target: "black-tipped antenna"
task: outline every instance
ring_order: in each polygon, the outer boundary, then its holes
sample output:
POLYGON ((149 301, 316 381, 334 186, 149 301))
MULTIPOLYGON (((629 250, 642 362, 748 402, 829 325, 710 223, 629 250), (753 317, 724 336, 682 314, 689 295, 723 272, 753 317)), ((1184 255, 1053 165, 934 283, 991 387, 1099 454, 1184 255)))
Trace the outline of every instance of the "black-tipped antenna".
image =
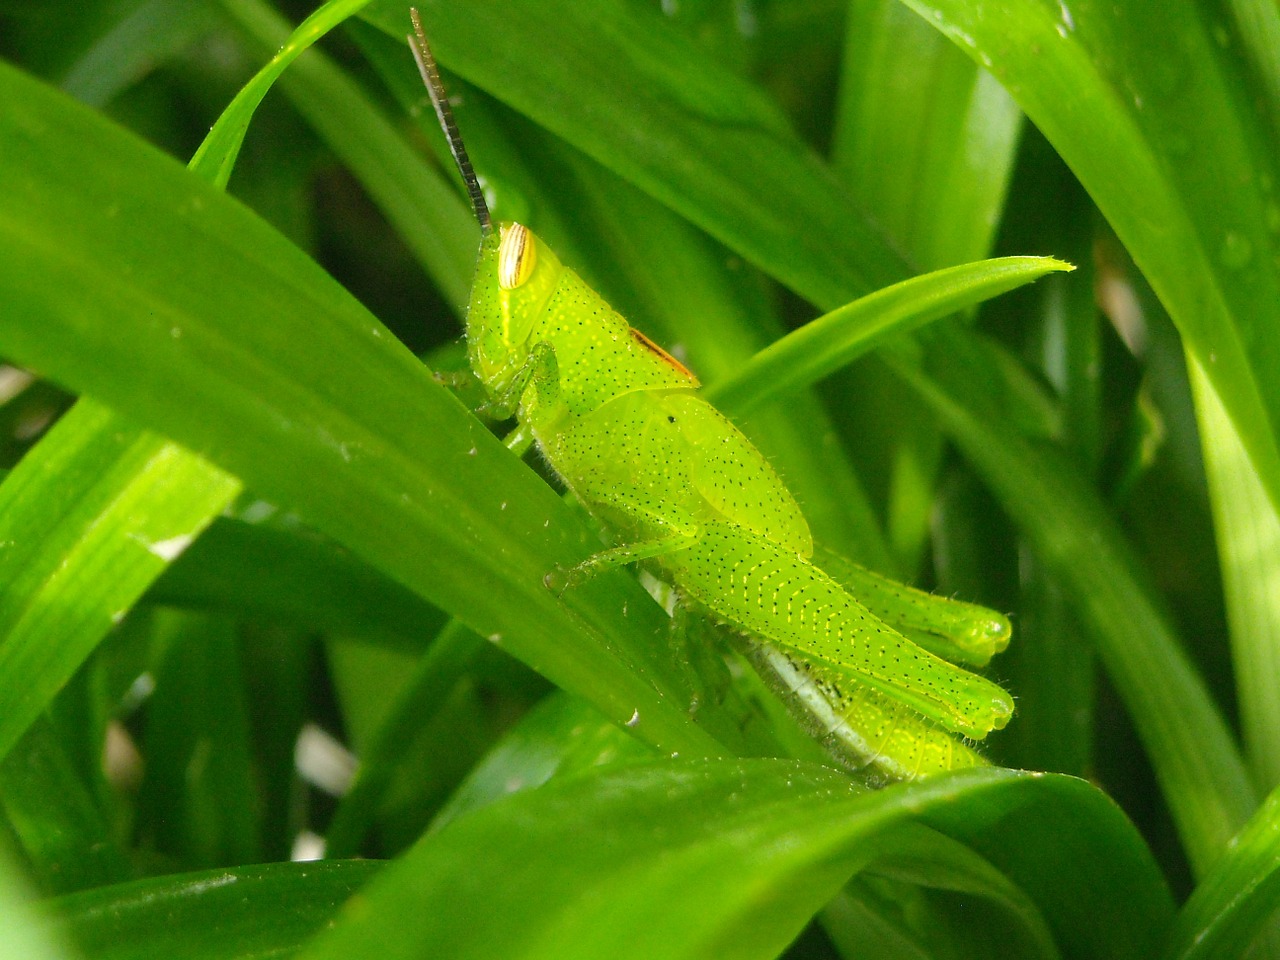
POLYGON ((410 8, 410 14, 415 34, 407 37, 425 85, 430 95, 433 106, 467 190, 474 213, 484 235, 492 230, 492 219, 476 175, 470 162, 445 92, 435 60, 431 53, 417 8, 410 8))

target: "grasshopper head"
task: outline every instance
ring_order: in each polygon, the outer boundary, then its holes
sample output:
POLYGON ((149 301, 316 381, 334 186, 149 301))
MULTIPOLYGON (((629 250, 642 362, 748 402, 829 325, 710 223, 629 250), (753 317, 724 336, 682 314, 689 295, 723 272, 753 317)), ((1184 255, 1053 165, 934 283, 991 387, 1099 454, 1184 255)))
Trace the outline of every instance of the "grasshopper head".
POLYGON ((509 222, 500 224, 483 237, 467 315, 468 354, 472 368, 491 393, 501 392, 521 368, 534 342, 532 335, 535 323, 542 314, 564 269, 552 250, 523 225, 509 222))
POLYGON ((414 32, 407 38, 461 176, 483 236, 467 316, 468 355, 473 370, 492 395, 503 393, 525 362, 531 346, 533 326, 546 305, 564 268, 556 256, 523 225, 506 221, 494 227, 482 188, 468 157, 417 10, 409 10, 414 32))

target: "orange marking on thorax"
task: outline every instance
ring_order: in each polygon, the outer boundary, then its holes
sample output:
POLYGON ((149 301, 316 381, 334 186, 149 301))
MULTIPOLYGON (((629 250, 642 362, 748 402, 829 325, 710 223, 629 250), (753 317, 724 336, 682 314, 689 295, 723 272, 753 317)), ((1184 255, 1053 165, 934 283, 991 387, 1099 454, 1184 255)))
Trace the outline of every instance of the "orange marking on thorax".
POLYGON ((693 382, 693 386, 699 386, 700 382, 693 372, 638 330, 634 328, 629 328, 632 336, 642 345, 648 349, 680 373, 686 376, 693 382))

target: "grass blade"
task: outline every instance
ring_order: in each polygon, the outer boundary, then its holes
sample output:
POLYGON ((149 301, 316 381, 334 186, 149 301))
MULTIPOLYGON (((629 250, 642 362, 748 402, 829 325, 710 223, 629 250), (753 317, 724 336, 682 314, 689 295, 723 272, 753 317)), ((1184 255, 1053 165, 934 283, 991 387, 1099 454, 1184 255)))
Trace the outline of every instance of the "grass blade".
POLYGON ((1022 123, 1021 111, 990 73, 967 58, 897 0, 858 0, 850 4, 832 155, 833 165, 858 201, 914 263, 931 270, 987 257, 1003 208, 1022 123))
POLYGON ((366 6, 371 0, 329 0, 299 25, 276 55, 240 92, 235 99, 223 112, 191 161, 191 168, 202 171, 209 166, 209 178, 216 187, 225 188, 234 166, 254 112, 274 83, 289 64, 329 30, 366 6))
POLYGON ((1227 415, 1203 370, 1194 362, 1190 368, 1195 389, 1216 531, 1231 632, 1231 641, 1239 693, 1241 722, 1246 750, 1257 784, 1265 790, 1280 784, 1280 695, 1274 679, 1280 675, 1280 600, 1273 587, 1280 575, 1280 523, 1227 415))
POLYGON ((132 428, 121 434, 101 429, 116 418, 98 405, 81 404, 65 415, 31 455, 24 459, 0 488, 0 581, 5 584, 0 607, 0 757, 7 752, 98 643, 123 616, 152 581, 184 549, 240 489, 235 478, 181 452, 159 436, 132 428))
MULTIPOLYGON (((783 760, 629 763, 567 778, 487 805, 423 839, 364 893, 363 902, 303 954, 306 960, 433 957, 665 957, 767 958, 775 956, 870 853, 890 857, 903 836, 914 850, 917 834, 900 830, 919 821, 966 841, 1029 893, 1067 956, 1138 956, 1152 948, 1173 907, 1155 866, 1119 811, 1082 781, 983 770, 865 795, 827 768, 783 760), (1026 845, 1007 844, 1005 830, 1020 830, 1026 845), (1056 877, 1052 884, 1034 879, 1037 871, 1056 877), (1026 830, 1040 816, 1045 830, 1026 830), (1070 890, 1053 884, 1077 877, 1070 890), (474 850, 490 851, 478 863, 474 850)), ((951 860, 954 843, 926 863, 951 860)), ((1023 916, 1022 935, 1035 928, 1039 918, 1023 916)))
POLYGON ((1183 907, 1172 930, 1164 955, 1171 960, 1223 960, 1248 955, 1248 949, 1260 932, 1274 925, 1274 918, 1280 905, 1280 792, 1273 792, 1233 843, 1232 848, 1203 880, 1183 907))
POLYGON ((78 946, 85 960, 132 960, 160 956, 183 960, 263 960, 289 954, 329 921, 339 906, 382 870, 382 864, 374 861, 336 861, 321 863, 281 863, 188 874, 172 875, 89 891, 50 902, 49 907, 59 916, 57 931, 78 946))
POLYGON ((903 333, 1040 278, 1050 272, 1074 269, 1070 265, 1048 257, 1011 257, 943 269, 892 285, 830 312, 760 352, 730 379, 719 381, 705 391, 709 400, 740 415, 777 396, 812 384, 878 346, 893 335, 903 333))

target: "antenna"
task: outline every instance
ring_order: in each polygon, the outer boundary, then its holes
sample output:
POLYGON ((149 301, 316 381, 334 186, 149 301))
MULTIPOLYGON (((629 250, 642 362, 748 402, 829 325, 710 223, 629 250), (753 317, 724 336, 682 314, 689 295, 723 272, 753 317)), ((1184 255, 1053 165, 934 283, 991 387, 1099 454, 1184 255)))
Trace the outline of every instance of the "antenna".
POLYGON ((424 83, 430 95, 433 106, 467 190, 472 207, 483 234, 487 235, 492 229, 492 219, 476 175, 470 161, 457 126, 433 56, 430 50, 417 8, 410 8, 410 15, 415 33, 407 37, 424 83))

